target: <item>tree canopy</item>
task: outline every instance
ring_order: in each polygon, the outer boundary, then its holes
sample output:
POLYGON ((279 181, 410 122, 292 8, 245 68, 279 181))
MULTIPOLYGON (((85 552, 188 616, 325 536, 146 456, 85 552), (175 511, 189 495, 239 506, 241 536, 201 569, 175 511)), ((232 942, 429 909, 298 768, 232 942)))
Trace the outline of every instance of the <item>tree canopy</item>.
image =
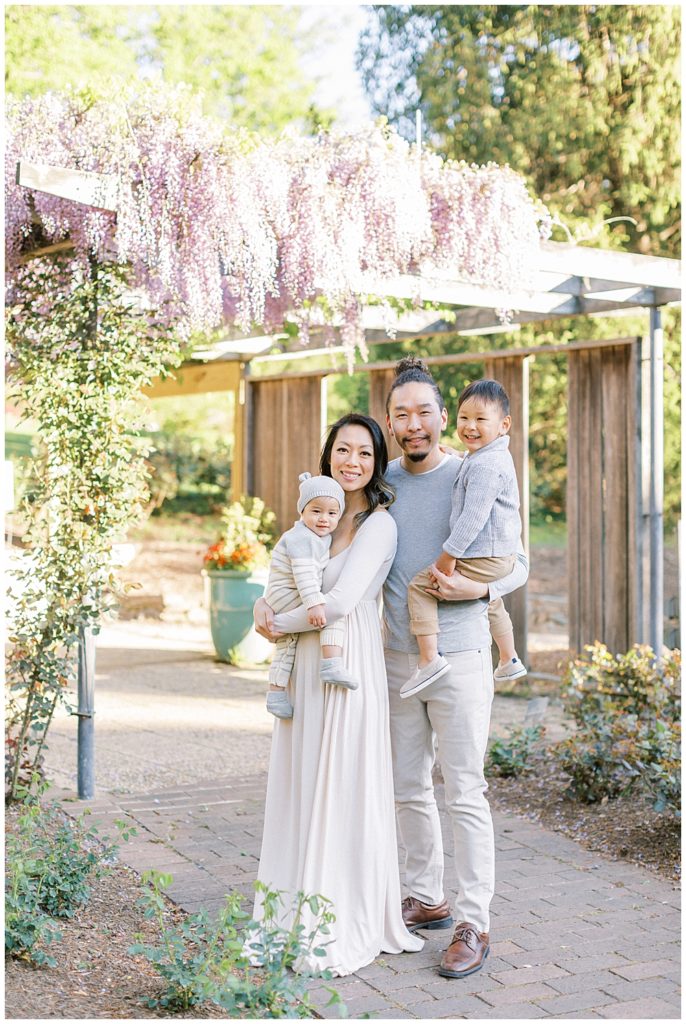
POLYGON ((596 244, 667 256, 679 255, 680 87, 679 83, 680 11, 676 5, 458 5, 374 6, 358 49, 358 63, 375 108, 407 135, 413 132, 415 109, 422 109, 431 145, 444 156, 478 162, 507 163, 524 175, 533 192, 574 231, 579 241, 593 232, 596 244), (637 225, 622 222, 600 227, 605 219, 630 216, 637 225))
POLYGON ((9 5, 6 9, 6 92, 17 97, 38 96, 48 91, 86 87, 97 96, 112 96, 113 82, 127 83, 142 77, 159 79, 169 87, 182 82, 203 93, 204 111, 268 135, 298 121, 307 126, 325 116, 313 104, 314 82, 307 79, 300 66, 300 57, 309 40, 299 27, 299 9, 278 5, 248 5, 113 6, 99 5, 9 5))

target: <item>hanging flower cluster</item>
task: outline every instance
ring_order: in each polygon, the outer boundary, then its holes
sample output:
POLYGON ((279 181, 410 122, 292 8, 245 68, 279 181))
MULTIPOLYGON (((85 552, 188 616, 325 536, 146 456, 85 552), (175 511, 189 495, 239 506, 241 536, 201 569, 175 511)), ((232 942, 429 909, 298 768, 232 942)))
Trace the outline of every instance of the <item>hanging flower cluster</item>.
POLYGON ((51 95, 9 103, 6 176, 7 266, 10 279, 25 249, 70 238, 78 258, 115 259, 130 266, 133 281, 183 334, 206 331, 228 321, 247 331, 256 325, 273 330, 289 315, 298 324, 303 340, 313 322, 336 324, 349 351, 364 343, 361 322, 362 298, 371 291, 370 281, 408 274, 448 273, 452 278, 508 290, 528 287, 541 236, 550 232, 547 211, 530 197, 521 178, 507 167, 446 162, 432 153, 421 153, 387 128, 375 126, 351 135, 321 134, 316 138, 286 137, 269 144, 246 132, 227 134, 226 127, 203 116, 187 88, 172 91, 155 89, 106 102, 51 95), (116 214, 16 186, 14 176, 18 159, 114 176, 119 186, 116 214))

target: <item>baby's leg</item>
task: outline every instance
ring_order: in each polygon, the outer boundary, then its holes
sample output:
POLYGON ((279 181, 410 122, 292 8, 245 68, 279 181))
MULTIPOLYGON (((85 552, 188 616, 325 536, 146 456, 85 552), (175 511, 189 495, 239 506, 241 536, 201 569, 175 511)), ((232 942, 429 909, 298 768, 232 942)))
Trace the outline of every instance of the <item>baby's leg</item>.
POLYGON ((341 620, 331 625, 327 625, 320 633, 320 643, 322 656, 320 674, 321 681, 326 684, 337 685, 353 690, 358 688, 359 682, 348 670, 343 661, 343 646, 345 639, 345 622, 341 620))
POLYGON ((438 655, 438 636, 439 630, 437 600, 425 592, 432 585, 428 569, 416 575, 409 584, 408 591, 408 605, 410 616, 410 627, 412 634, 416 637, 419 650, 419 667, 423 668, 438 655))
POLYGON ((298 635, 292 634, 280 638, 276 644, 276 650, 269 671, 269 686, 266 705, 269 712, 279 718, 291 718, 293 714, 293 709, 286 691, 294 663, 298 635))
POLYGON ((428 569, 419 573, 413 578, 408 587, 408 607, 410 614, 410 627, 417 640, 419 651, 419 660, 415 670, 406 682, 401 685, 399 692, 400 698, 406 698, 417 694, 447 673, 450 669, 449 663, 438 651, 438 639, 439 629, 437 599, 426 593, 426 589, 433 587, 428 569))
MULTIPOLYGON (((495 679, 516 679, 526 674, 526 669, 516 652, 512 622, 501 597, 489 603, 488 612, 490 632, 499 650, 499 663, 494 673, 495 679)), ((507 575, 512 571, 515 561, 515 556, 489 557, 459 560, 456 564, 456 569, 469 578, 481 582, 490 583, 507 575)))

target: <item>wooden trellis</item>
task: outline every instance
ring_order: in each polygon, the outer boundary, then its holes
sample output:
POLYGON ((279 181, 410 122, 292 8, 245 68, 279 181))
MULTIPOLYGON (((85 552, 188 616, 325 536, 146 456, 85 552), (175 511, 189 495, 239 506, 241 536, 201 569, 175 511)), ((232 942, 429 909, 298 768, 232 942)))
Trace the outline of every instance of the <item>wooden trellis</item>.
MULTIPOLYGON (((648 640, 650 595, 648 565, 648 496, 645 485, 646 469, 650 462, 648 433, 645 423, 649 342, 635 337, 495 352, 467 353, 426 358, 429 366, 482 362, 484 375, 501 380, 510 397, 512 415, 511 448, 520 488, 524 546, 528 549, 529 494, 529 367, 532 356, 547 353, 564 353, 568 358, 568 516, 570 648, 579 651, 584 644, 603 639, 614 651, 625 651, 633 642, 648 640)), ((326 424, 325 397, 327 370, 309 370, 248 380, 252 415, 246 445, 252 456, 247 476, 250 492, 260 494, 276 512, 282 530, 294 520, 298 473, 306 469, 315 472, 326 424)), ((394 375, 392 362, 355 368, 369 375, 369 414, 385 426, 385 402, 394 375)), ((527 595, 525 586, 507 598, 518 651, 527 651, 527 595)), ((390 459, 401 453, 386 431, 390 459)))
MULTIPOLYGON (((571 643, 577 648, 584 639, 609 639, 620 650, 636 638, 661 650, 663 633, 662 558, 663 431, 662 400, 663 347, 660 306, 681 300, 681 275, 678 261, 549 242, 542 243, 531 289, 514 294, 437 276, 423 280, 406 274, 392 280, 371 278, 361 291, 372 295, 431 299, 455 310, 456 318, 418 323, 416 313, 397 319, 397 339, 466 333, 486 333, 501 326, 496 310, 513 309, 513 324, 617 310, 650 309, 650 334, 638 358, 636 345, 613 357, 571 355, 585 346, 560 346, 505 353, 482 353, 486 372, 496 376, 495 364, 512 397, 515 424, 511 444, 523 495, 527 493, 527 365, 524 356, 550 350, 570 352, 570 405, 576 422, 583 410, 611 410, 613 431, 576 438, 569 459, 579 495, 577 504, 571 491, 570 565, 577 581, 570 591, 571 643), (589 559, 590 544, 600 541, 611 549, 602 557, 602 572, 589 559), (601 472, 591 461, 590 445, 601 443, 601 472), (625 438, 612 450, 608 436, 625 438), (608 611, 607 600, 621 606, 608 611), (626 556, 627 574, 622 573, 622 559, 626 556), (622 387, 628 398, 622 410, 622 387), (603 527, 598 532, 596 509, 603 527), (608 369, 615 357, 619 367, 608 369)), ((323 397, 327 371, 306 371, 297 376, 302 385, 290 385, 261 378, 236 379, 233 371, 236 456, 232 474, 234 498, 241 492, 259 493, 277 510, 281 526, 290 524, 298 475, 305 460, 315 469, 324 422, 323 397), (289 430, 297 426, 297 448, 289 430), (295 399, 287 394, 295 386, 295 399)), ((26 187, 104 209, 117 210, 117 182, 109 176, 19 162, 16 181, 26 187)), ((233 336, 216 348, 221 358, 212 361, 203 386, 194 381, 194 392, 218 390, 214 380, 224 358, 246 362, 273 347, 276 339, 233 336)), ((358 368, 370 374, 370 413, 383 424, 390 364, 358 368)), ((510 600, 519 650, 526 651, 526 598, 523 594, 510 600)), ((23 261, 70 247, 69 238, 22 256, 23 261)), ((92 789, 92 762, 83 776, 79 759, 79 796, 92 789)), ((366 323, 366 341, 381 342, 387 336, 374 323, 366 323)), ((428 358, 428 363, 475 361, 478 356, 428 358)), ((311 333, 311 350, 321 344, 316 330, 311 333)))

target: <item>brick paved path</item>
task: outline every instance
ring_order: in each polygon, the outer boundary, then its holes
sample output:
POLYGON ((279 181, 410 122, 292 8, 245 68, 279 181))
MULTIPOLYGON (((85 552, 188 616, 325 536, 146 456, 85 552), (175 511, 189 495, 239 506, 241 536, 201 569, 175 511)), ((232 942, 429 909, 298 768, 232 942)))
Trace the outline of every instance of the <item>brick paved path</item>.
MULTIPOLYGON (((491 955, 482 971, 463 980, 442 979, 435 970, 450 932, 429 933, 424 949, 419 953, 382 957, 353 976, 334 982, 353 1018, 367 1013, 378 1019, 496 1018, 679 1019, 680 1013, 679 893, 668 883, 640 868, 613 863, 586 851, 567 838, 512 816, 495 813, 497 856, 497 892, 493 905, 491 955)), ((250 899, 258 861, 266 776, 262 774, 152 792, 144 795, 108 796, 92 801, 93 821, 104 826, 114 817, 126 816, 138 823, 139 835, 121 849, 122 860, 139 872, 152 867, 174 875, 170 896, 187 911, 218 908, 229 889, 237 889, 250 899)), ((325 1007, 329 994, 316 982, 312 994, 323 1017, 338 1015, 325 1007)), ((452 866, 447 855, 446 878, 452 878, 452 866)), ((65 804, 77 814, 84 804, 65 804)), ((446 851, 452 850, 452 840, 446 835, 446 851)))

